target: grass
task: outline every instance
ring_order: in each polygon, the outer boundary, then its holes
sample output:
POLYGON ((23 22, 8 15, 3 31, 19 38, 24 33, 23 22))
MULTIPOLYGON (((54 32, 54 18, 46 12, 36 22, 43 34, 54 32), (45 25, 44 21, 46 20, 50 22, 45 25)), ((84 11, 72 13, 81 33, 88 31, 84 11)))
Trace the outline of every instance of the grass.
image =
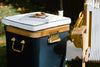
POLYGON ((4 44, 1 44, 0 47, 6 46, 6 41, 5 34, 0 34, 0 41, 4 41, 4 44))

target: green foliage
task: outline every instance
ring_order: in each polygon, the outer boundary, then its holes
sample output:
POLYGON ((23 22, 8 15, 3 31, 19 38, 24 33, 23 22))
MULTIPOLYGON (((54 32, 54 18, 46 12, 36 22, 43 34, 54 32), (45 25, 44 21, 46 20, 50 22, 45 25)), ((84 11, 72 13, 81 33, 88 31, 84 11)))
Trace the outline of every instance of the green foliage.
POLYGON ((4 5, 4 2, 2 6, 1 4, 0 13, 0 31, 2 31, 3 33, 1 34, 4 34, 4 26, 2 23, 2 18, 5 17, 15 15, 20 14, 20 12, 17 12, 16 9, 13 8, 13 6, 9 7, 8 5, 4 5))
POLYGON ((4 24, 2 24, 2 18, 5 17, 14 15, 21 14, 21 13, 16 11, 16 9, 12 6, 5 5, 3 2, 1 6, 1 2, 0 5, 0 33, 2 30, 2 33, 0 35, 0 41, 4 41, 4 44, 0 44, 0 67, 7 67, 6 64, 7 60, 6 62, 6 42, 5 37, 4 24))

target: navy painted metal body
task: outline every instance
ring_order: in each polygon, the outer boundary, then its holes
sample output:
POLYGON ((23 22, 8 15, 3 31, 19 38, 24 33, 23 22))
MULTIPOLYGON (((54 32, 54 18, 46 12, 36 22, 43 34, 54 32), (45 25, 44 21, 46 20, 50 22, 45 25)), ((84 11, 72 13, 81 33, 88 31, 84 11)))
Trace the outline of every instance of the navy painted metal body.
MULTIPOLYGON (((59 44, 60 42, 55 43, 51 44, 48 43, 48 40, 49 36, 47 36, 39 38, 32 38, 16 34, 9 32, 6 31, 7 47, 7 58, 8 62, 7 66, 10 67, 65 67, 65 59, 62 54, 56 54, 58 53, 54 51, 55 46, 60 45, 64 46, 65 45, 65 47, 63 49, 65 52, 66 50, 66 42, 63 42, 63 44, 59 44), (11 38, 13 38, 14 36, 16 40, 15 43, 16 44, 18 45, 14 47, 17 49, 21 49, 22 46, 21 46, 19 42, 22 40, 26 41, 25 42, 24 48, 22 52, 20 53, 16 52, 12 50, 12 43, 11 38), (63 57, 63 62, 62 60, 63 57)), ((66 37, 68 32, 66 31, 67 32, 59 33, 59 36, 61 39, 62 40, 66 37)), ((59 48, 58 50, 60 50, 59 48)))

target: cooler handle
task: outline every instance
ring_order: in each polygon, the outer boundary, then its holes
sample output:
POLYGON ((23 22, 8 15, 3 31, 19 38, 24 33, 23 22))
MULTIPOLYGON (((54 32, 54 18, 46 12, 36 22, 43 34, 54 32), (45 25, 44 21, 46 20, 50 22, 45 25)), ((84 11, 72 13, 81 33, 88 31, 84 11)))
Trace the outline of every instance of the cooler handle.
POLYGON ((15 38, 14 36, 12 39, 11 37, 11 41, 13 41, 12 46, 12 50, 16 52, 21 53, 22 52, 24 48, 25 40, 23 40, 20 42, 22 45, 22 46, 21 50, 16 49, 14 48, 16 39, 15 38))
POLYGON ((53 43, 61 41, 60 37, 59 36, 59 32, 57 31, 55 32, 53 32, 49 34, 48 44, 49 43, 53 43))

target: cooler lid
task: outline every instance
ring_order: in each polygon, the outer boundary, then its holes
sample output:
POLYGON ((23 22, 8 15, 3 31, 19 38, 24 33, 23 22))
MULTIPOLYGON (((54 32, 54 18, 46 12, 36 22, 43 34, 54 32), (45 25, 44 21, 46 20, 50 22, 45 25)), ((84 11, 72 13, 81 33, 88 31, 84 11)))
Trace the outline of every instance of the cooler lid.
MULTIPOLYGON (((21 14, 21 15, 15 15, 15 16, 4 17, 2 21, 5 25, 10 25, 10 26, 18 27, 18 28, 26 29, 26 30, 30 30, 30 31, 37 31, 37 30, 41 30, 42 29, 42 25, 45 25, 46 24, 46 27, 45 28, 49 28, 51 26, 52 28, 54 25, 50 25, 50 23, 52 23, 52 22, 54 23, 55 22, 57 23, 58 22, 59 24, 58 25, 70 24, 71 23, 71 19, 66 17, 60 17, 61 16, 53 15, 53 14, 45 13, 45 16, 36 17, 34 16, 35 14, 40 14, 41 12, 33 12, 33 13, 21 14), (36 26, 41 26, 41 29, 38 29, 36 30, 35 29, 33 30, 33 29, 27 29, 27 28, 35 28, 36 26), (70 21, 63 24, 62 21, 64 21, 65 22, 67 20, 68 21, 69 20, 70 21), (47 26, 47 24, 49 25, 47 26), (49 26, 50 25, 50 26, 49 26)), ((55 25, 56 26, 56 24, 55 25)))

